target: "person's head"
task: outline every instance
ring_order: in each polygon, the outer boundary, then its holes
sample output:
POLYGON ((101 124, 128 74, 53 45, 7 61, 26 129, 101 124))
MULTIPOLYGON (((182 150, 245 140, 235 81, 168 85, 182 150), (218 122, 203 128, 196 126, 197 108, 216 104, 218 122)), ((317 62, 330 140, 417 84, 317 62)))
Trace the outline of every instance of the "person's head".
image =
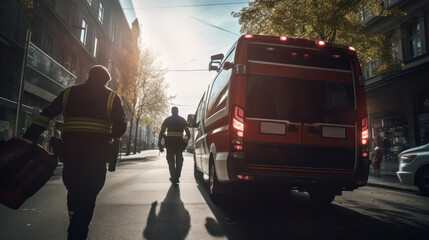
POLYGON ((95 65, 90 69, 87 82, 91 84, 102 86, 105 86, 111 79, 111 77, 106 67, 105 67, 101 65, 95 65))
POLYGON ((178 111, 179 112, 177 107, 175 106, 173 107, 172 107, 171 111, 172 115, 176 115, 174 116, 178 115, 178 111))

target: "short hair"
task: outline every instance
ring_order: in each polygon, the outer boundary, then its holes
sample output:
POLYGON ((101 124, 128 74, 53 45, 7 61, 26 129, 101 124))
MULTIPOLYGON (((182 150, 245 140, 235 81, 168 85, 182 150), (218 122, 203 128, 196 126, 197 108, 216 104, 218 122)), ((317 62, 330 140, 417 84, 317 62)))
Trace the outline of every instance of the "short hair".
POLYGON ((93 82, 102 85, 104 85, 111 80, 111 77, 109 73, 107 68, 101 65, 95 65, 90 69, 87 82, 93 82))
POLYGON ((171 110, 172 114, 178 114, 178 109, 175 105, 174 108, 173 106, 171 110))

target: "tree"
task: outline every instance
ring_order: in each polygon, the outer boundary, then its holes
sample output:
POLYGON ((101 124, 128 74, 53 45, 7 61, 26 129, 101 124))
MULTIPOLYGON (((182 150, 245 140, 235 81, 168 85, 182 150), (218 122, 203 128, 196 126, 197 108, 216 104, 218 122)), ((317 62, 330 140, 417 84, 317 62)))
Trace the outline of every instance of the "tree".
POLYGON ((123 62, 121 67, 122 71, 122 76, 120 79, 120 85, 119 92, 128 106, 130 106, 129 111, 131 122, 130 126, 130 130, 126 153, 128 155, 130 154, 131 132, 133 125, 133 120, 135 116, 137 107, 138 99, 138 90, 140 86, 139 77, 141 71, 140 56, 139 38, 140 34, 140 30, 139 25, 137 19, 132 23, 131 35, 123 51, 123 62))
POLYGON ((250 3, 248 7, 243 8, 238 12, 233 12, 232 15, 237 18, 241 26, 241 33, 275 35, 326 41, 332 43, 347 45, 355 47, 361 61, 363 69, 366 67, 366 63, 377 60, 383 60, 378 71, 388 71, 392 70, 397 66, 398 62, 391 47, 394 38, 391 36, 387 36, 369 31, 366 26, 366 22, 362 18, 364 13, 385 16, 402 13, 397 9, 385 10, 382 6, 382 0, 291 0, 284 1, 280 0, 266 1, 262 0, 257 0, 250 3))
MULTIPOLYGON (((152 51, 147 48, 142 49, 141 62, 141 69, 139 81, 140 81, 139 96, 136 112, 136 127, 142 119, 143 123, 154 126, 159 127, 161 124, 160 116, 164 116, 168 109, 169 102, 175 97, 168 96, 165 90, 168 86, 164 83, 166 70, 162 68, 161 64, 157 60, 157 55, 152 51)), ((136 128, 134 143, 134 153, 136 153, 138 144, 137 140, 138 138, 138 128, 136 128)))
POLYGON ((131 150, 132 134, 133 125, 135 124, 134 153, 136 153, 137 149, 138 127, 141 120, 145 123, 150 124, 159 124, 158 117, 166 114, 168 110, 168 104, 171 99, 164 90, 168 87, 164 84, 166 70, 162 68, 160 63, 157 60, 157 55, 147 48, 141 49, 139 40, 140 32, 137 20, 135 20, 132 25, 131 36, 123 53, 124 63, 122 67, 123 71, 119 80, 119 92, 129 109, 129 113, 131 121, 126 154, 129 155, 131 150))

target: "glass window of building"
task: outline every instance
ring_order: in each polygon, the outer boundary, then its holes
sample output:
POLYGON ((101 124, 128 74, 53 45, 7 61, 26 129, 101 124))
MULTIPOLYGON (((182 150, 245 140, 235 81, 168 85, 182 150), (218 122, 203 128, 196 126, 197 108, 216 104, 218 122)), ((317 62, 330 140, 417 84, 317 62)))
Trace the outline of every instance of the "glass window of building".
POLYGON ((419 135, 420 139, 419 144, 422 145, 429 143, 429 94, 427 93, 422 96, 419 100, 419 112, 418 119, 419 131, 419 135))
POLYGON ((384 150, 385 160, 391 162, 397 162, 397 157, 399 153, 409 148, 408 123, 406 116, 402 115, 398 116, 388 116, 377 118, 371 118, 371 128, 372 139, 373 143, 378 140, 381 144, 381 146, 384 150))
POLYGON ((86 45, 87 29, 88 26, 85 20, 83 18, 82 21, 81 30, 80 41, 85 45, 86 45))
POLYGON ((367 63, 367 70, 365 72, 365 77, 368 79, 376 76, 376 71, 379 65, 379 62, 375 61, 371 61, 367 63))
POLYGON ((425 114, 420 114, 418 118, 419 124, 420 143, 420 145, 428 144, 429 142, 429 113, 423 113, 425 114))
POLYGON ((410 56, 410 58, 414 58, 418 56, 422 55, 422 44, 420 35, 421 33, 421 27, 420 23, 416 22, 411 24, 408 30, 408 49, 410 56))
POLYGON ((94 42, 94 46, 93 55, 95 59, 97 56, 97 51, 98 43, 98 39, 96 36, 94 42))
POLYGON ((43 49, 46 53, 50 55, 51 53, 52 55, 52 41, 53 41, 51 37, 47 36, 45 38, 43 49))
POLYGON ((103 24, 104 11, 104 7, 102 3, 103 2, 100 2, 99 7, 99 13, 98 18, 100 22, 101 23, 103 24))

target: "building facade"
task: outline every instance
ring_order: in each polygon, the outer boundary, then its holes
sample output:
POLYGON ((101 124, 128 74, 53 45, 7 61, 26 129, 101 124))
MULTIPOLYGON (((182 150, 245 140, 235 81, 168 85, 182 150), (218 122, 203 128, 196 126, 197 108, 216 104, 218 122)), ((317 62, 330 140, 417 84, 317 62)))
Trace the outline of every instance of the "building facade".
POLYGON ((394 54, 402 63, 398 70, 380 75, 375 75, 374 70, 377 66, 377 62, 370 63, 367 70, 364 74, 366 78, 366 87, 369 121, 373 147, 377 141, 384 148, 384 154, 382 164, 382 171, 386 174, 394 174, 398 169, 399 164, 397 157, 399 153, 409 148, 429 143, 429 13, 429 0, 391 0, 384 2, 384 7, 388 9, 398 7, 404 14, 385 17, 377 16, 369 16, 367 20, 368 27, 371 31, 389 36, 397 36, 392 46, 394 54))
MULTIPOLYGON (((20 135, 45 106, 55 98, 62 90, 68 86, 85 82, 89 70, 93 65, 100 64, 108 68, 112 76, 109 86, 115 90, 118 86, 117 79, 121 71, 122 52, 131 34, 131 29, 119 0, 33 0, 33 7, 28 9, 18 0, 6 0, 0 2, 0 49, 2 53, 0 57, 0 140, 6 140, 12 138, 15 121, 22 69, 25 70, 24 92, 22 100, 21 120, 18 126, 20 135), (27 28, 31 31, 30 45, 26 64, 23 69, 24 50, 27 28)), ((49 136, 59 134, 63 119, 59 118, 55 120, 44 134, 46 138, 42 142, 46 145, 49 136)))

